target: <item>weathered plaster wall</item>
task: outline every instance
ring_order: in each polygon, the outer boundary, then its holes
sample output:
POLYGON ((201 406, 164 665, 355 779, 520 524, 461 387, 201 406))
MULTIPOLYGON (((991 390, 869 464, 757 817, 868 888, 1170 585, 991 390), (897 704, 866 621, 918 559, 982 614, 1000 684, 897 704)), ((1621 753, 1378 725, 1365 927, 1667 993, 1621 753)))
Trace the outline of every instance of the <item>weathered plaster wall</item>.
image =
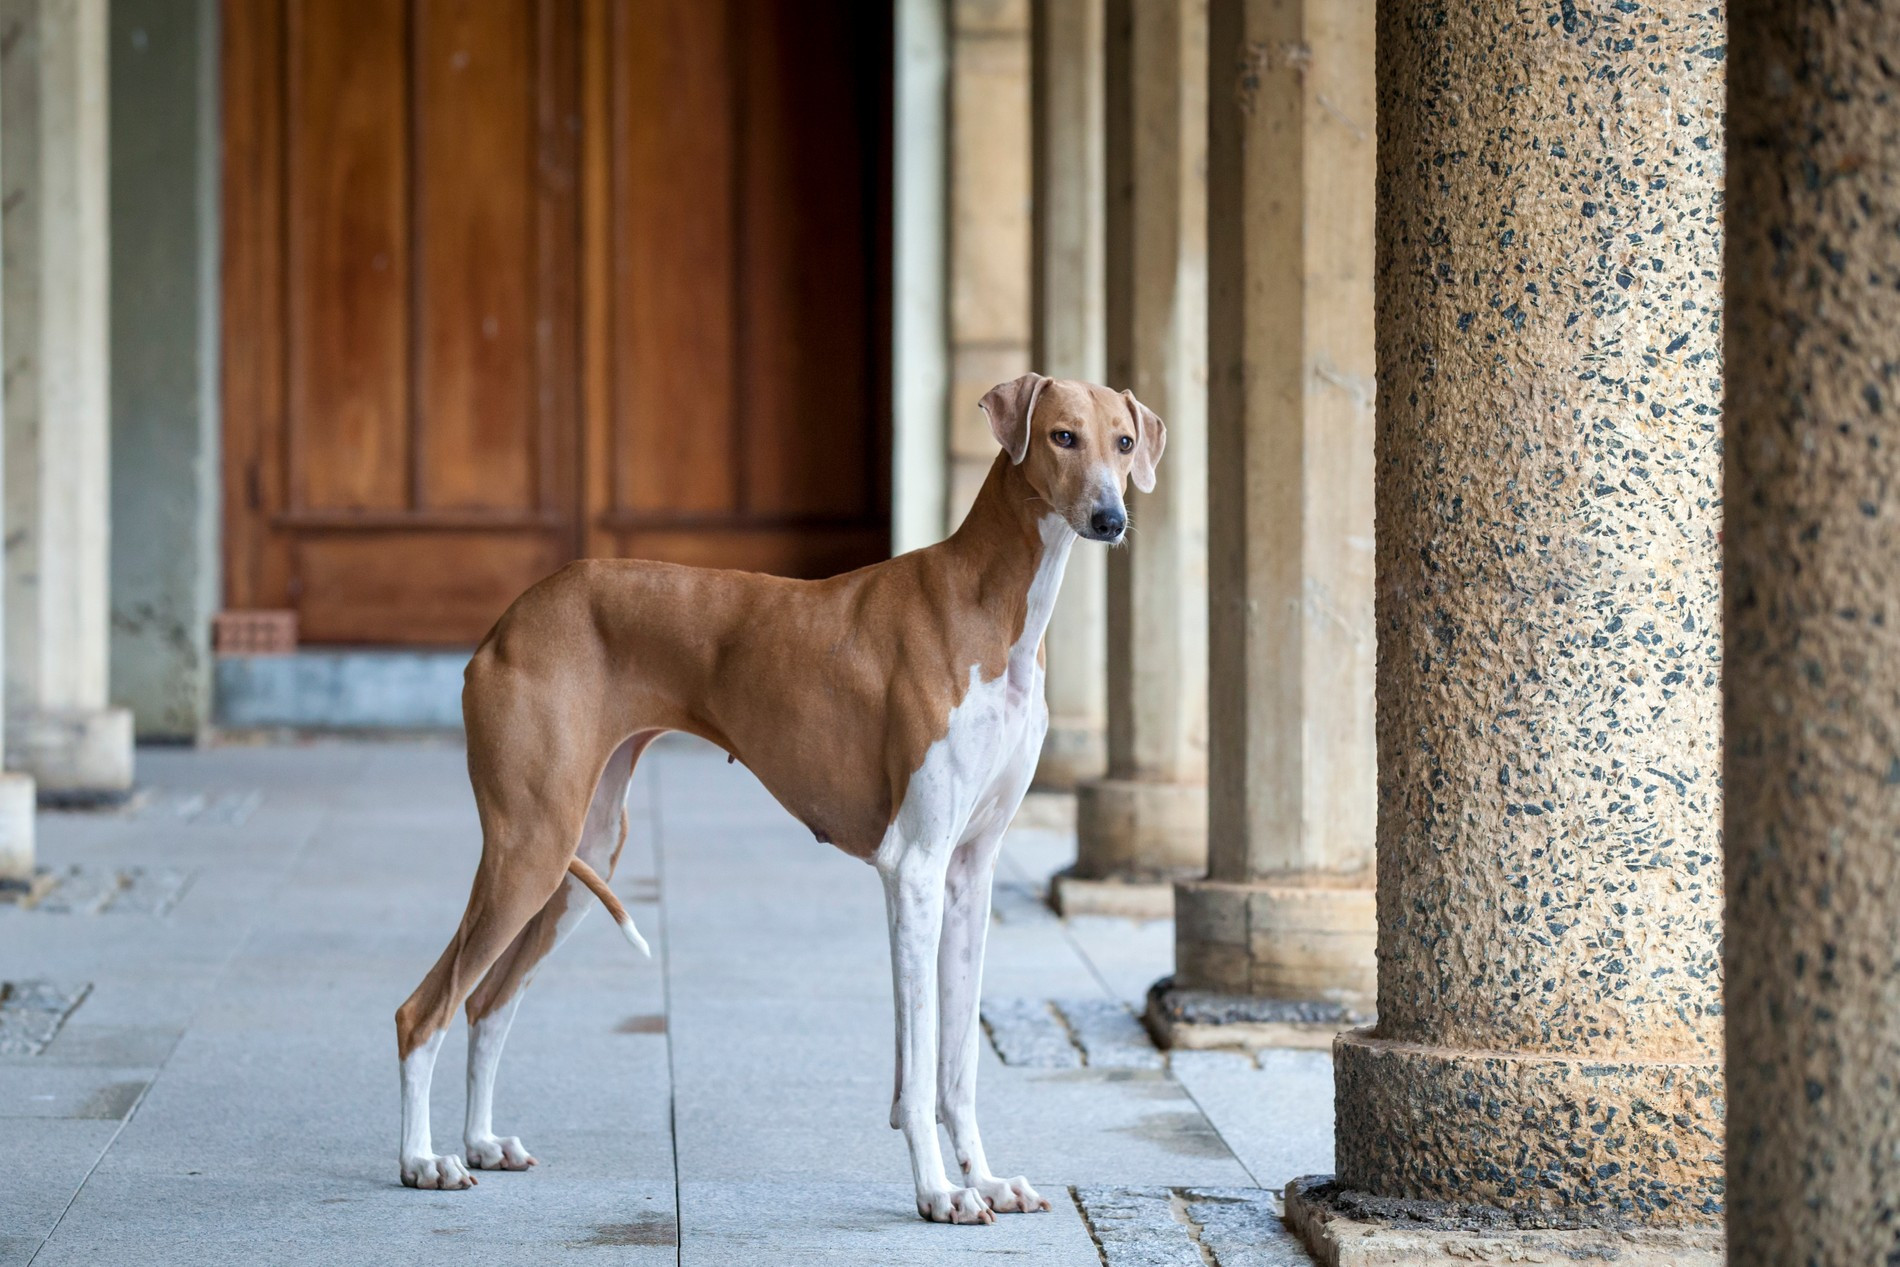
POLYGON ((1900 1217, 1900 852, 1900 398, 1900 104, 1894 85, 1900 14, 1893 6, 1745 1, 1734 6, 1729 250, 1726 559, 1728 587, 1727 811, 1730 1262, 1740 1265, 1892 1262, 1900 1217))
POLYGON ((1387 1195, 1563 1207, 1662 1221, 1712 1218, 1721 1203, 1719 433, 1724 18, 1720 6, 1672 0, 1632 7, 1424 5, 1387 0, 1380 6, 1377 510, 1379 1028, 1339 1045, 1339 1167, 1346 1183, 1387 1195))
POLYGON ((215 0, 113 0, 111 21, 112 471, 111 683, 113 701, 132 707, 138 732, 145 737, 194 738, 209 722, 212 675, 209 628, 219 591, 217 214, 218 140, 216 85, 218 44, 215 0))

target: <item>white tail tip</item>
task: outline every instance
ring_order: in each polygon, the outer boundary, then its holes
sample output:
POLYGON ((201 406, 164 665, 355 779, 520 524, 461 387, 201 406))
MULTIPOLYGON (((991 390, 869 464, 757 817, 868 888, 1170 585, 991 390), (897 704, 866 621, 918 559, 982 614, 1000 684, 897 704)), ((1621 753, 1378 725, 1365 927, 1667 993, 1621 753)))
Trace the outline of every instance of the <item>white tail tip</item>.
POLYGON ((637 948, 648 958, 652 958, 652 953, 648 943, 635 926, 631 918, 626 918, 619 921, 619 926, 630 943, 637 948))

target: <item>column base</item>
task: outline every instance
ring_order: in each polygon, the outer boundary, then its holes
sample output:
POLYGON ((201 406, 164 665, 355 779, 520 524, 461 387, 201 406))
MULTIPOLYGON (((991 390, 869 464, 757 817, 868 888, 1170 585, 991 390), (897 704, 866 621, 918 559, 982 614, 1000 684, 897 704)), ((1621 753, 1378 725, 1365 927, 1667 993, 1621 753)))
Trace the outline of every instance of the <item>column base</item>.
POLYGON ((1498 1209, 1379 1198, 1340 1188, 1329 1175, 1293 1179, 1285 1193, 1285 1222, 1319 1262, 1330 1267, 1469 1267, 1473 1263, 1555 1263, 1628 1267, 1722 1267, 1725 1259, 1724 1229, 1717 1222, 1675 1227, 1646 1227, 1607 1223, 1595 1225, 1524 1215, 1498 1209))
POLYGON ((1375 897, 1370 886, 1305 887, 1276 883, 1232 883, 1201 878, 1177 885, 1175 979, 1178 988, 1299 1004, 1331 1004, 1339 1015, 1363 1023, 1375 1013, 1377 986, 1375 897))
POLYGON ((36 795, 34 780, 28 775, 0 772, 0 885, 24 890, 32 885, 35 875, 35 826, 36 795))
POLYGON ((1721 1062, 1619 1060, 1427 1046, 1377 1038, 1367 1029, 1342 1034, 1334 1044, 1336 1145, 1339 1180, 1343 1188, 1401 1200, 1468 1203, 1520 1212, 1580 1214, 1630 1224, 1662 1226, 1720 1222, 1724 1210, 1724 1082, 1721 1062))
POLYGON ((1049 789, 1032 788, 1023 798, 1010 824, 1011 828, 1054 832, 1073 835, 1076 829, 1076 798, 1072 792, 1049 789))
POLYGON ((1179 874, 1205 873, 1207 853, 1207 786, 1142 780, 1102 779, 1081 784, 1077 790, 1078 857, 1072 873, 1078 879, 1171 883, 1179 874))
POLYGON ((1106 771, 1106 741, 1104 724, 1083 718, 1065 718, 1051 716, 1034 777, 1035 787, 1071 792, 1085 782, 1100 779, 1106 771))
POLYGON ((1140 876, 1081 877, 1070 870, 1057 874, 1052 880, 1051 901, 1056 911, 1063 916, 1107 916, 1143 920, 1166 919, 1173 917, 1175 883, 1172 879, 1140 876))
POLYGON ((41 804, 109 804, 124 800, 133 789, 133 719, 129 710, 118 708, 35 713, 6 720, 5 768, 34 777, 41 804))
POLYGON ((1268 1048, 1330 1050, 1337 1035, 1374 1019, 1370 1009, 1329 1001, 1295 1000, 1185 988, 1173 976, 1158 979, 1148 991, 1144 1019, 1158 1046, 1179 1050, 1258 1050, 1268 1048))

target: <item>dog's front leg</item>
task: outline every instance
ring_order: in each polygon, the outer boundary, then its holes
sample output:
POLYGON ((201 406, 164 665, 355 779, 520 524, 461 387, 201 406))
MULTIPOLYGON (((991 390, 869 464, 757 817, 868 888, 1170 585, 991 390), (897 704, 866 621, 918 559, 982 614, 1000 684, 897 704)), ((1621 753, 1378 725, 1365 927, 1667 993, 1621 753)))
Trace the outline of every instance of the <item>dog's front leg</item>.
POLYGON ((995 1217, 983 1195, 973 1188, 953 1188, 944 1167, 936 1130, 934 1072, 937 1065, 937 953, 943 921, 946 849, 908 843, 879 858, 879 869, 885 892, 892 954, 899 1083, 895 1118, 907 1141, 919 1214, 933 1222, 991 1223, 995 1217))
POLYGON ((938 958, 939 991, 942 1035, 938 1071, 938 1113, 947 1130, 965 1180, 998 1212, 1031 1212, 1051 1208, 1022 1175, 1003 1180, 991 1172, 976 1123, 975 1104, 980 1045, 980 990, 991 905, 993 875, 1001 841, 1000 833, 991 833, 964 843, 952 856, 945 881, 945 906, 938 958))

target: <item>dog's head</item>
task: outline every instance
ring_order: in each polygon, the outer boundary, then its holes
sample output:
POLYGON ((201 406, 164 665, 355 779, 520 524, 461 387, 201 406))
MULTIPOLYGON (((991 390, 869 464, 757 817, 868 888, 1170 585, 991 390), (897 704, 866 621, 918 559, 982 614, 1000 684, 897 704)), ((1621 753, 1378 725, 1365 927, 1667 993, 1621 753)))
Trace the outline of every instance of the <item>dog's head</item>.
POLYGON ((1131 394, 1077 381, 1049 379, 1033 373, 995 387, 980 401, 996 439, 1038 493, 1080 536, 1116 544, 1128 525, 1123 496, 1130 478, 1141 492, 1152 492, 1167 433, 1161 420, 1131 394))

